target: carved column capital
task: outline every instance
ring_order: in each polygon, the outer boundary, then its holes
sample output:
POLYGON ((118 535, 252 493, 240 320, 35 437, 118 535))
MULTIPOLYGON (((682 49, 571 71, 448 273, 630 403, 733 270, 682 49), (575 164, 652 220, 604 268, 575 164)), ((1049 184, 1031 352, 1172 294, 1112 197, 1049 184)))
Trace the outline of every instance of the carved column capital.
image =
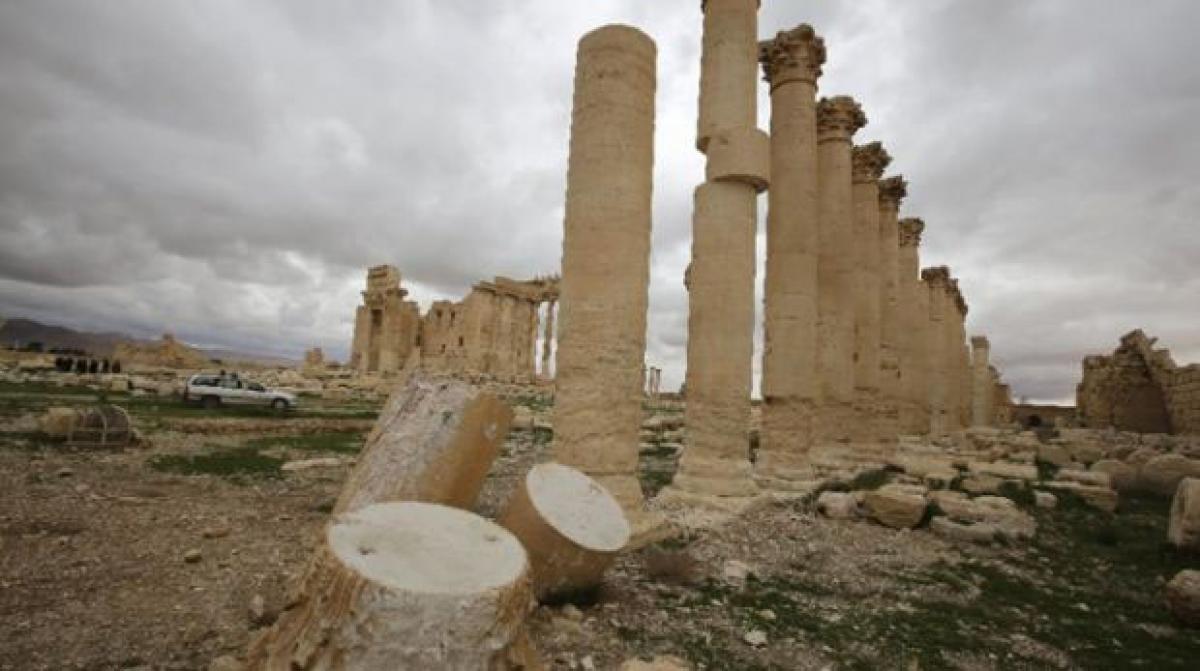
POLYGON ((879 180, 879 203, 881 208, 885 207, 889 207, 893 209, 899 209, 900 201, 907 196, 907 183, 902 176, 892 176, 879 180))
MULTIPOLYGON (((898 222, 899 230, 899 244, 901 247, 914 246, 919 246, 921 241, 921 237, 925 227, 923 220, 919 218, 912 217, 903 219, 898 222)), ((922 278, 925 278, 925 271, 922 271, 922 278)))
POLYGON ((859 103, 849 96, 837 96, 829 98, 822 98, 817 105, 817 128, 820 139, 834 139, 849 140, 856 132, 867 124, 867 118, 859 103))
POLYGON ((950 284, 950 275, 949 268, 945 266, 938 266, 921 269, 921 279, 932 287, 944 290, 948 288, 950 284))
POLYGON ((762 65, 765 80, 770 84, 772 89, 793 81, 806 82, 815 85, 822 72, 822 67, 826 59, 826 50, 823 38, 817 35, 809 24, 802 24, 791 30, 778 32, 776 38, 759 42, 759 60, 762 65))
POLYGON ((864 145, 857 145, 852 148, 852 178, 854 183, 872 183, 878 181, 886 168, 891 163, 891 158, 880 142, 872 142, 864 145))

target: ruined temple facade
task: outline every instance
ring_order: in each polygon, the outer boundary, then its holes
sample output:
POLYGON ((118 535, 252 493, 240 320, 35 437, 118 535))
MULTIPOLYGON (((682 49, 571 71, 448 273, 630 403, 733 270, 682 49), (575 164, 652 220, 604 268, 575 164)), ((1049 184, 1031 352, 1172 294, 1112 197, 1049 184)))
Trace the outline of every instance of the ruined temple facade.
POLYGON ((540 376, 549 377, 549 355, 554 337, 553 321, 558 294, 558 279, 552 277, 521 281, 500 277, 477 283, 462 301, 435 301, 423 316, 416 301, 406 300, 408 291, 401 287, 401 274, 394 266, 382 265, 369 268, 362 304, 356 311, 354 337, 349 368, 361 374, 389 375, 396 373, 411 360, 419 361, 423 368, 433 371, 482 376, 505 381, 530 382, 540 376), (543 325, 542 352, 535 351, 539 340, 539 325, 543 325))
POLYGON ((1148 337, 1139 328, 1121 337, 1120 346, 1109 356, 1086 356, 1083 362, 1083 380, 1077 387, 1077 410, 1080 421, 1091 428, 1107 428, 1146 433, 1200 433, 1200 364, 1177 366, 1168 350, 1154 347, 1157 339, 1148 337))

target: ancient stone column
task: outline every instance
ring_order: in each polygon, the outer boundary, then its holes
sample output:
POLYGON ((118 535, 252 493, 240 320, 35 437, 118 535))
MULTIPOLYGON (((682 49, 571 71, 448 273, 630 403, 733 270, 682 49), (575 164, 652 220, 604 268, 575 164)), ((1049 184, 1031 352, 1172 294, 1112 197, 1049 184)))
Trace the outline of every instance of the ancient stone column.
POLYGON ((899 259, 899 232, 898 213, 900 201, 905 197, 907 186, 903 178, 897 175, 878 181, 879 229, 878 233, 880 286, 880 380, 879 422, 882 436, 892 441, 900 433, 899 410, 902 401, 900 372, 901 306, 902 280, 899 259))
POLYGON ((900 322, 898 339, 901 399, 899 410, 900 427, 904 433, 917 435, 927 433, 929 429, 928 405, 929 395, 929 375, 928 329, 929 319, 928 291, 922 281, 919 263, 919 247, 925 222, 917 218, 905 218, 898 223, 898 302, 897 315, 900 322))
POLYGON ((821 99, 817 106, 819 246, 818 275, 818 374, 822 399, 817 429, 817 441, 849 442, 855 417, 853 412, 855 328, 854 271, 854 222, 852 180, 852 136, 866 124, 866 118, 857 102, 846 96, 821 99))
POLYGON ((552 352, 552 344, 555 332, 555 312, 557 300, 552 299, 547 304, 543 336, 543 342, 541 360, 541 368, 542 376, 548 379, 551 377, 550 370, 550 364, 552 352))
POLYGON ((686 281, 689 288, 689 331, 686 378, 687 402, 686 411, 687 445, 673 483, 675 492, 706 497, 746 497, 757 492, 750 475, 749 430, 754 325, 755 241, 757 194, 767 188, 769 169, 769 142, 765 133, 756 128, 757 13, 759 0, 709 0, 705 3, 697 147, 706 154, 706 182, 697 188, 694 195, 692 259, 686 281))
POLYGON ((767 221, 764 342, 762 384, 762 428, 755 474, 760 484, 777 489, 791 489, 810 480, 809 452, 813 444, 813 422, 820 391, 816 379, 818 226, 816 96, 818 78, 826 56, 823 40, 806 24, 760 44, 760 60, 771 89, 771 172, 775 187, 769 192, 767 221))
POLYGON ((989 361, 990 344, 987 338, 983 336, 975 336, 971 338, 972 354, 972 426, 980 427, 991 426, 994 420, 994 410, 992 402, 992 396, 994 383, 989 361))
POLYGON ((952 308, 949 297, 949 271, 945 266, 922 269, 921 277, 928 293, 928 324, 926 345, 928 357, 927 369, 929 377, 928 387, 930 414, 929 432, 933 435, 941 435, 950 431, 950 388, 952 352, 947 324, 951 319, 950 312, 952 308))
POLYGON ((971 424, 971 397, 973 385, 972 381, 970 348, 966 334, 965 321, 968 308, 956 277, 950 282, 951 318, 948 324, 951 330, 949 336, 952 347, 952 397, 952 427, 956 430, 963 429, 971 424))
POLYGON ((856 420, 853 426, 852 442, 867 445, 893 440, 895 435, 885 436, 886 429, 880 421, 879 395, 881 332, 881 286, 882 282, 880 242, 879 180, 891 159, 879 141, 852 148, 852 193, 854 214, 853 237, 854 373, 854 399, 856 420))
POLYGON ((553 452, 557 461, 579 469, 601 483, 620 502, 635 529, 643 518, 643 497, 636 475, 642 406, 642 368, 644 359, 650 258, 656 47, 652 40, 638 29, 612 24, 590 32, 580 40, 577 57, 566 197, 557 357, 553 452))

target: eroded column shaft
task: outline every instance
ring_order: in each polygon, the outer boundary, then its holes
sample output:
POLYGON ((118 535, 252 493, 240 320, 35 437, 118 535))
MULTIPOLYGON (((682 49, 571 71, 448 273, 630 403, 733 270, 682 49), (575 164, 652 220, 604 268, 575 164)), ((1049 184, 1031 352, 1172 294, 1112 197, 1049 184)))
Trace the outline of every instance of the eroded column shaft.
POLYGON ((896 176, 878 181, 879 230, 878 235, 880 281, 879 285, 880 305, 880 413, 881 435, 893 440, 900 432, 900 407, 903 403, 900 366, 901 354, 901 286, 898 212, 901 199, 906 195, 906 184, 902 177, 896 176))
POLYGON ((771 486, 782 486, 781 480, 803 480, 813 442, 813 420, 819 392, 817 377, 817 266, 819 258, 817 172, 816 85, 825 57, 824 42, 805 24, 760 45, 760 59, 771 89, 771 170, 773 185, 768 198, 762 389, 762 427, 756 472, 771 486))
POLYGON ((580 469, 606 486, 628 511, 641 508, 642 497, 636 476, 640 427, 650 256, 656 48, 650 37, 628 26, 606 26, 583 36, 578 47, 566 197, 556 372, 557 376, 553 451, 557 461, 580 469))
POLYGON ((899 352, 900 392, 899 424, 902 432, 917 435, 927 433, 929 429, 929 314, 928 290, 922 281, 919 260, 919 246, 925 222, 916 218, 905 218, 898 223, 898 273, 897 282, 899 302, 897 311, 900 324, 897 339, 899 352))
POLYGON ((855 409, 856 419, 852 439, 859 443, 876 443, 884 439, 880 418, 879 397, 881 357, 881 281, 879 238, 880 218, 878 180, 891 160, 879 142, 852 148, 852 192, 854 215, 852 248, 853 254, 854 353, 853 358, 855 409))
POLYGON ((867 122, 858 104, 848 97, 841 96, 822 100, 818 105, 818 198, 819 244, 818 277, 818 375, 821 388, 821 406, 817 428, 818 440, 849 441, 853 422, 855 322, 854 281, 854 226, 852 180, 851 137, 867 122))
POLYGON ((710 0, 702 5, 705 12, 697 147, 706 154, 706 180, 694 193, 692 260, 688 270, 689 308, 685 419, 688 443, 672 485, 681 492, 711 496, 745 496, 757 490, 750 477, 749 428, 753 346, 756 206, 757 194, 767 187, 770 156, 766 134, 756 128, 757 0, 710 0))
POLYGON ((977 427, 990 426, 994 423, 994 408, 992 398, 995 384, 989 360, 990 354, 990 344, 987 338, 982 336, 976 336, 971 339, 972 349, 972 425, 977 427))

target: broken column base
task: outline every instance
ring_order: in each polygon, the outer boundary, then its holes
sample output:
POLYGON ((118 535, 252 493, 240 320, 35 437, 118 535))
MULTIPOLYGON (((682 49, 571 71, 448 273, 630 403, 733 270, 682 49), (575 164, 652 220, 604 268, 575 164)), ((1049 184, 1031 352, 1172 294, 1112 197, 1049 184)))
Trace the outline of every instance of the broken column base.
POLYGON ((668 503, 680 502, 697 507, 709 508, 729 512, 740 512, 763 494, 754 480, 751 465, 748 460, 735 460, 716 458, 688 458, 685 452, 678 471, 670 485, 659 493, 657 500, 668 503))
POLYGON ((809 454, 797 454, 785 452, 777 452, 763 449, 758 452, 754 470, 754 480, 761 489, 777 493, 788 493, 805 494, 813 492, 820 485, 821 480, 813 469, 809 454))

